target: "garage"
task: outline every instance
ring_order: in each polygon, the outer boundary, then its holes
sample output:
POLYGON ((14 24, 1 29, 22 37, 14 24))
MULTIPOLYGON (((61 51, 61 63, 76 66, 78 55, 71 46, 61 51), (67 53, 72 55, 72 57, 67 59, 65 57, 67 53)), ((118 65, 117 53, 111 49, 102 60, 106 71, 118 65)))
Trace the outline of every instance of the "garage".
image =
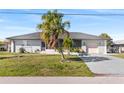
POLYGON ((87 43, 87 49, 89 54, 98 54, 98 51, 99 53, 97 42, 99 41, 93 40, 88 40, 87 43))
POLYGON ((88 53, 91 54, 98 54, 98 48, 96 47, 88 47, 88 53))

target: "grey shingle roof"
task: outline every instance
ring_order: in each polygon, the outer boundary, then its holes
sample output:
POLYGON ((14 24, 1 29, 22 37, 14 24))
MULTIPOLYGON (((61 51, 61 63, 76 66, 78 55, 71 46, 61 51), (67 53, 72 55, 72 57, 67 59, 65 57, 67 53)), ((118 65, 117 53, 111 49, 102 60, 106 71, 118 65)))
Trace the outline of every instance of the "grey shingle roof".
POLYGON ((13 39, 15 40, 18 39, 16 40, 20 39, 18 40, 22 39, 20 40, 25 39, 40 39, 40 32, 37 32, 33 33, 27 34, 16 36, 6 38, 9 39, 13 39))
MULTIPOLYGON (((95 35, 92 35, 80 32, 70 32, 70 37, 73 39, 91 39, 95 40, 98 39, 96 40, 103 39, 95 35)), ((59 38, 64 38, 64 35, 63 35, 59 38)))
MULTIPOLYGON (((95 35, 85 34, 87 33, 75 32, 70 32, 70 35, 72 39, 87 39, 85 40, 90 39, 96 40, 103 39, 95 35)), ((40 32, 37 32, 33 33, 22 35, 10 37, 6 38, 8 39, 17 40, 20 39, 18 40, 22 39, 20 40, 25 39, 40 39, 40 32)), ((64 35, 58 37, 61 39, 62 39, 66 36, 64 35)))

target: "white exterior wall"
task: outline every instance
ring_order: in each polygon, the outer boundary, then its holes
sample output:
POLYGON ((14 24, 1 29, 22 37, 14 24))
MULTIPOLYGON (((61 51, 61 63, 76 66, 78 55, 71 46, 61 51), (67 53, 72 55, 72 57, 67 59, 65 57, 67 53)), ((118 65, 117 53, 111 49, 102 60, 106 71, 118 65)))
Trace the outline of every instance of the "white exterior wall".
POLYGON ((26 52, 34 53, 38 50, 41 51, 41 47, 39 46, 15 46, 15 52, 19 52, 20 47, 21 48, 23 48, 27 51, 26 52))
POLYGON ((14 50, 14 40, 11 40, 11 46, 10 44, 11 48, 11 51, 13 54, 14 50))
MULTIPOLYGON (((36 52, 37 50, 41 51, 42 43, 41 42, 43 41, 39 40, 13 40, 15 41, 11 41, 11 52, 19 52, 20 47, 21 48, 23 48, 28 52, 36 52)), ((107 52, 106 44, 106 40, 82 40, 82 48, 86 53, 91 54, 106 54, 107 52)), ((50 52, 49 50, 48 52, 50 52)), ((47 53, 47 50, 46 51, 47 53)))
POLYGON ((105 40, 100 40, 99 42, 103 43, 102 44, 98 46, 99 50, 99 54, 107 54, 107 41, 105 40))
POLYGON ((21 48, 23 48, 27 51, 25 52, 33 52, 33 53, 37 51, 37 50, 41 51, 41 40, 14 40, 15 42, 15 52, 19 52, 20 47, 21 48))
POLYGON ((119 47, 119 53, 121 53, 121 47, 119 47))
POLYGON ((123 53, 124 51, 124 46, 119 46, 119 53, 123 53))

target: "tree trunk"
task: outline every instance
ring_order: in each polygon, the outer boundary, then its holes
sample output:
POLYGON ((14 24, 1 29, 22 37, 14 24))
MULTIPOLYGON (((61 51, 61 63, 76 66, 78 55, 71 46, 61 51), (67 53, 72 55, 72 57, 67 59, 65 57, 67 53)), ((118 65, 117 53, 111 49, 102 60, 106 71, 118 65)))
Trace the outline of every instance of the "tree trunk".
POLYGON ((65 58, 65 57, 62 51, 61 51, 60 55, 61 53, 61 58, 62 60, 60 61, 64 62, 65 58))
POLYGON ((60 51, 61 57, 61 62, 64 62, 65 61, 65 57, 62 50, 60 51))

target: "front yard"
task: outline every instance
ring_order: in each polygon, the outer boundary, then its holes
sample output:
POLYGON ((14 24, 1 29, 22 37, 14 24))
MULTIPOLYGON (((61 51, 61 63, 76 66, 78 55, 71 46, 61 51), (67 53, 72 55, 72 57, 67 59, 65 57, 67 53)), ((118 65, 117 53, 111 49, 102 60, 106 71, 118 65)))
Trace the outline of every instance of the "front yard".
POLYGON ((115 57, 124 58, 124 54, 123 53, 121 54, 112 55, 115 57))
MULTIPOLYGON (((12 58, 0 59, 0 76, 94 76, 94 75, 89 69, 85 63, 76 56, 72 56, 69 58, 71 61, 72 62, 62 63, 59 62, 61 57, 58 55, 43 55, 37 54, 39 55, 33 54, 31 55, 27 54, 20 57, 17 56, 19 54, 11 54, 12 56, 14 55, 15 57, 12 58)), ((6 56, 6 54, 2 55, 5 56, 6 56)), ((9 55, 8 53, 7 56, 9 55)))

